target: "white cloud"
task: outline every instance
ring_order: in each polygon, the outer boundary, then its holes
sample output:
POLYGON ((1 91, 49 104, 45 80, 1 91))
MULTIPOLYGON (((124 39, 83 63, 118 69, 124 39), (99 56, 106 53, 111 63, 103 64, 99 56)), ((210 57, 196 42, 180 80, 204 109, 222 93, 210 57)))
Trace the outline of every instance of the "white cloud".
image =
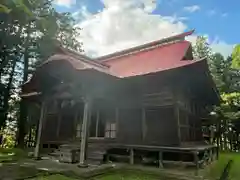
MULTIPOLYGON (((82 28, 81 35, 79 38, 83 44, 83 48, 86 54, 93 56, 99 56, 107 54, 125 49, 159 39, 167 37, 184 32, 188 29, 184 17, 179 17, 175 15, 169 16, 164 16, 160 15, 152 14, 152 12, 156 7, 156 2, 152 0, 102 0, 106 8, 96 14, 92 14, 88 12, 86 8, 81 9, 79 13, 75 13, 75 15, 86 18, 77 25, 82 28)), ((196 40, 196 35, 188 37, 192 41, 196 40)))
POLYGON ((233 44, 229 44, 222 40, 220 40, 217 38, 216 37, 212 43, 211 42, 211 47, 213 51, 213 52, 217 52, 221 53, 224 57, 226 57, 230 55, 231 55, 233 49, 235 45, 233 44))
POLYGON ((183 8, 185 12, 186 11, 192 13, 200 10, 200 6, 196 5, 191 5, 193 6, 187 6, 183 8))
POLYGON ((69 8, 73 5, 76 4, 76 0, 54 0, 54 4, 61 6, 65 6, 65 7, 69 8))
MULTIPOLYGON (((220 53, 225 57, 229 56, 229 54, 230 56, 235 45, 233 44, 229 44, 222 40, 217 37, 212 41, 210 41, 210 37, 206 34, 204 35, 202 35, 206 37, 211 48, 214 53, 220 53)), ((186 38, 187 40, 192 42, 192 45, 195 45, 196 44, 197 36, 190 36, 186 38)))

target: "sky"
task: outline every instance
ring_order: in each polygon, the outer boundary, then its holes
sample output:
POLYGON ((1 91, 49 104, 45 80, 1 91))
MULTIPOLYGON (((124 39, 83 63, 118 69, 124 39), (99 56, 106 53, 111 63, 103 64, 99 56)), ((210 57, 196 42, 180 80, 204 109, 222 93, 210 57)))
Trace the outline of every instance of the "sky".
POLYGON ((186 39, 190 41, 194 44, 198 35, 206 36, 210 45, 214 52, 219 52, 226 56, 230 55, 235 44, 240 43, 240 26, 237 20, 240 19, 240 1, 232 0, 231 2, 223 0, 55 0, 54 5, 59 12, 71 12, 73 16, 78 22, 77 26, 82 28, 81 33, 79 37, 79 41, 83 42, 83 48, 86 54, 93 57, 100 56, 125 49, 135 46, 181 33, 190 30, 195 29, 195 33, 186 39))

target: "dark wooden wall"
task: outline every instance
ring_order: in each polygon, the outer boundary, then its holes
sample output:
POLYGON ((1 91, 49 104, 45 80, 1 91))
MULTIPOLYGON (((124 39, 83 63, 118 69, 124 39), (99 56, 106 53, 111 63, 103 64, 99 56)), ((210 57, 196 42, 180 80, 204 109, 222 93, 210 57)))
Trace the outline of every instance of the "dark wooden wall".
POLYGON ((176 119, 173 106, 168 106, 170 107, 165 107, 147 108, 146 111, 146 125, 147 130, 146 137, 144 141, 145 144, 152 145, 171 146, 178 145, 179 140, 178 142, 177 126, 176 119))
MULTIPOLYGON (((138 77, 109 83, 105 92, 101 90, 106 95, 95 99, 93 105, 92 118, 96 118, 96 113, 99 109, 101 122, 116 121, 117 125, 117 137, 111 141, 113 142, 123 144, 159 145, 164 146, 171 146, 180 145, 180 141, 184 142, 201 140, 201 121, 197 114, 197 110, 192 110, 192 104, 197 105, 196 107, 201 107, 194 99, 189 88, 175 82, 176 81, 167 74, 162 76, 152 75, 144 77, 138 77), (145 111, 145 119, 143 122, 143 111, 145 111), (116 117, 116 109, 118 109, 118 117, 116 117), (179 114, 176 113, 176 107, 178 108, 179 114)), ((76 125, 75 118, 76 108, 75 110, 71 109, 66 110, 62 110, 62 116, 59 137, 56 137, 56 132, 57 116, 48 116, 44 130, 44 139, 53 140, 69 140, 74 138, 76 125)), ((90 134, 94 134, 94 124, 90 126, 90 134)), ((77 110, 80 111, 80 106, 77 110)))
POLYGON ((141 109, 134 108, 132 109, 119 109, 118 128, 117 137, 116 142, 124 144, 124 143, 129 144, 141 144, 142 142, 142 125, 141 118, 142 120, 141 114, 142 116, 141 109))

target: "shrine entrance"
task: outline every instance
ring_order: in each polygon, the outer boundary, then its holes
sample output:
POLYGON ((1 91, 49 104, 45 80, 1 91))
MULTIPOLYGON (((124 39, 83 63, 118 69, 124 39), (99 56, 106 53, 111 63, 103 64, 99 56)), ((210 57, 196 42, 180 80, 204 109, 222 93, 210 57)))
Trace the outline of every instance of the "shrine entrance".
POLYGON ((105 122, 102 115, 101 116, 101 112, 98 110, 92 114, 90 122, 89 135, 90 138, 99 139, 104 138, 105 134, 105 122))

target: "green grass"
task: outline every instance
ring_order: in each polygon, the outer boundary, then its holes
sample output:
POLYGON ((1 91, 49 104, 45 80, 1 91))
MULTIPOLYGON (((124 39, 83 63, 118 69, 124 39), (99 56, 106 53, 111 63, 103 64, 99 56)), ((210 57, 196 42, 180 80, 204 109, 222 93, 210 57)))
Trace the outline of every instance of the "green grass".
POLYGON ((28 180, 77 180, 75 179, 61 175, 57 174, 57 175, 44 176, 31 179, 28 180))
POLYGON ((210 167, 206 167, 204 170, 204 176, 205 176, 210 179, 215 179, 213 180, 219 179, 223 171, 225 166, 227 165, 228 161, 232 159, 233 161, 233 163, 230 170, 229 178, 232 180, 239 180, 240 178, 240 153, 224 153, 220 154, 219 160, 213 163, 210 167))
MULTIPOLYGON (((219 179, 223 171, 229 160, 233 160, 233 163, 231 167, 229 175, 231 180, 239 180, 240 178, 240 153, 221 153, 218 161, 217 161, 210 165, 206 167, 201 171, 201 175, 205 177, 210 180, 215 180, 219 179)), ((25 151, 18 149, 6 149, 0 148, 0 163, 2 163, 2 168, 0 169, 6 168, 11 170, 7 173, 10 174, 16 174, 16 176, 27 176, 28 174, 32 175, 34 174, 38 174, 39 172, 36 170, 20 167, 14 167, 16 168, 10 167, 5 167, 8 166, 6 162, 11 162, 21 160, 25 158, 27 158, 27 153, 25 151)), ((143 172, 136 172, 120 171, 122 172, 117 172, 109 174, 106 174, 95 178, 94 180, 148 180, 161 179, 161 177, 155 178, 157 177, 153 175, 149 175, 143 172)), ((40 177, 34 179, 41 180, 73 180, 75 179, 71 178, 65 176, 59 175, 42 176, 41 177, 42 173, 40 173, 40 177)), ((172 179, 162 177, 162 179, 174 180, 178 180, 176 179, 170 178, 172 179)))
MULTIPOLYGON (((123 173, 118 172, 120 173, 109 174, 100 176, 93 179, 91 180, 157 180, 155 179, 161 180, 161 178, 153 175, 147 175, 143 173, 139 173, 133 172, 135 173, 121 172, 123 173)), ((52 175, 48 176, 44 176, 31 179, 32 180, 76 180, 76 179, 68 177, 61 175, 52 175)), ((176 180, 178 179, 162 178, 163 180, 167 179, 168 180, 176 180)))
POLYGON ((144 172, 126 172, 122 171, 124 172, 118 172, 110 174, 100 176, 95 178, 94 180, 157 180, 155 179, 162 180, 160 179, 166 180, 164 179, 173 180, 177 180, 177 179, 162 177, 162 178, 156 175, 145 174, 144 172))
POLYGON ((13 149, 4 148, 0 148, 0 163, 3 162, 10 162, 15 161, 26 158, 27 157, 27 153, 24 151, 20 149, 13 148, 13 149))

